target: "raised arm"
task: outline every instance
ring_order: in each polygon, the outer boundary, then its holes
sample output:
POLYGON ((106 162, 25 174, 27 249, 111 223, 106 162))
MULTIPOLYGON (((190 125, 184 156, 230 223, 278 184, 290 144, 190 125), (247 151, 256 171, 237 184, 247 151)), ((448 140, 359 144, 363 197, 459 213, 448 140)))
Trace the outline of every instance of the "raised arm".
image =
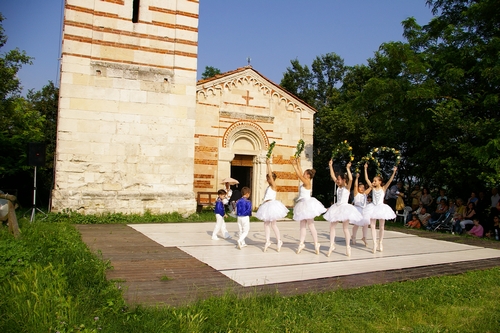
POLYGON ((333 181, 336 181, 336 177, 333 167, 333 161, 332 158, 329 162, 329 168, 331 177, 333 181))
POLYGON ((368 163, 365 163, 364 168, 365 180, 369 187, 372 188, 372 184, 370 180, 369 179, 367 171, 368 167, 368 163))
POLYGON ((395 176, 397 169, 396 165, 395 167, 394 165, 393 172, 390 178, 383 187, 383 190, 386 191, 387 189, 391 184, 395 176))
POLYGON ((306 189, 310 189, 311 187, 311 180, 303 176, 303 172, 300 166, 299 159, 297 158, 293 158, 291 162, 294 169, 298 177, 303 183, 306 189))
POLYGON ((352 174, 350 169, 351 167, 351 162, 349 162, 346 167, 347 169, 348 182, 347 182, 346 186, 347 190, 349 190, 350 191, 353 180, 352 174))
POLYGON ((269 178, 270 187, 274 190, 275 190, 275 186, 276 187, 272 172, 272 169, 270 163, 270 159, 266 159, 267 173, 267 174, 269 178))
POLYGON ((354 182, 354 195, 355 197, 358 193, 358 188, 359 184, 358 181, 359 177, 359 173, 356 173, 356 176, 354 182))

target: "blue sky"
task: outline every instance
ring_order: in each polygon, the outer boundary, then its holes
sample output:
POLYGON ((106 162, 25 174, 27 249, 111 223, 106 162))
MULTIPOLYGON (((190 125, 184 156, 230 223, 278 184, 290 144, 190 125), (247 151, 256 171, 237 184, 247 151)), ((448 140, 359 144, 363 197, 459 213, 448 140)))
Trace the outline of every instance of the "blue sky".
MULTIPOLYGON (((200 9, 198 45, 198 79, 206 66, 213 66, 225 72, 247 65, 247 58, 250 57, 252 67, 274 82, 279 83, 291 60, 298 59, 301 64, 309 66, 316 56, 334 52, 344 59, 347 65, 363 64, 369 59, 383 42, 403 40, 401 21, 413 15, 422 26, 432 18, 432 13, 422 0, 200 0, 200 9)), ((29 89, 39 89, 50 81, 58 82, 58 60, 60 52, 61 25, 63 0, 3 0, 0 4, 0 11, 5 18, 3 25, 8 41, 1 52, 17 47, 34 57, 33 65, 23 67, 19 74, 25 92, 29 89)))

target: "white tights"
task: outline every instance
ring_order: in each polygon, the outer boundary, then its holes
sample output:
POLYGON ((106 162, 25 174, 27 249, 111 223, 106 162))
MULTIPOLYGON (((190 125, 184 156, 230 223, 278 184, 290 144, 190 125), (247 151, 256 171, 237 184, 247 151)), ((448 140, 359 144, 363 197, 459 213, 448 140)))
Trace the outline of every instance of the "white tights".
POLYGON ((273 221, 264 221, 264 227, 265 231, 266 243, 270 242, 270 240, 271 228, 272 228, 276 237, 277 244, 281 239, 280 236, 280 232, 278 228, 275 220, 273 221))
MULTIPOLYGON (((342 222, 343 230, 346 242, 346 246, 349 247, 350 245, 350 237, 349 224, 349 220, 347 220, 342 222)), ((332 246, 335 242, 335 239, 336 233, 335 229, 338 223, 339 222, 331 222, 330 225, 330 242, 332 246)))
POLYGON ((300 244, 303 244, 305 240, 306 234, 306 227, 308 227, 310 231, 313 238, 315 244, 319 242, 318 241, 317 231, 314 224, 314 219, 305 219, 300 221, 300 244))

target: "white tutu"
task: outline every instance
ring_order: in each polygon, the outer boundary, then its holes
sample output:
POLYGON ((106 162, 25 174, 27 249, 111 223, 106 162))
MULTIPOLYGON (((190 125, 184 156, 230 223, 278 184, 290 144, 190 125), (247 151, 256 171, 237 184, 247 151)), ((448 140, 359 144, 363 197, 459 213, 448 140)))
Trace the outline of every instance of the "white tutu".
POLYGON ((386 204, 380 204, 378 205, 372 205, 371 211, 366 215, 371 219, 377 219, 390 220, 396 218, 396 215, 392 208, 386 204))
POLYGON ((295 205, 293 211, 293 220, 300 221, 306 219, 311 219, 322 214, 326 212, 326 208, 317 199, 313 197, 305 198, 298 201, 295 205))
POLYGON ((369 213, 371 212, 371 208, 373 207, 373 204, 369 204, 364 208, 356 206, 355 207, 362 216, 362 219, 358 221, 350 221, 350 223, 360 226, 363 226, 371 224, 370 223, 369 213))
POLYGON ((263 221, 273 221, 284 218, 288 214, 289 210, 281 201, 277 200, 270 200, 261 204, 254 216, 263 221))
POLYGON ((347 204, 335 204, 331 206, 323 216, 327 221, 332 222, 344 221, 348 221, 353 224, 355 221, 359 221, 362 219, 362 215, 353 205, 345 203, 347 204))

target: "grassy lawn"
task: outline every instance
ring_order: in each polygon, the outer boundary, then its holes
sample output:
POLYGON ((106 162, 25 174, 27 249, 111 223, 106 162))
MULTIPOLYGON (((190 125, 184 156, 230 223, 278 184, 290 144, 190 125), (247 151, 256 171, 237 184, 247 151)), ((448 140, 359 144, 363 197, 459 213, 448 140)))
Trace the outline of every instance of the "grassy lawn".
MULTIPOLYGON (((0 312, 0 332, 234 332, 457 332, 500 332, 500 268, 470 272, 454 276, 436 277, 404 282, 288 297, 276 293, 241 297, 229 292, 221 297, 215 297, 182 307, 127 307, 116 281, 106 281, 105 272, 110 267, 87 249, 73 223, 104 223, 179 222, 190 220, 179 216, 151 216, 143 218, 114 214, 102 217, 84 217, 76 215, 51 214, 46 220, 30 223, 20 219, 22 236, 14 240, 5 227, 0 230, 0 312)), ((204 221, 214 215, 210 211, 206 216, 189 217, 193 220, 204 221)))

